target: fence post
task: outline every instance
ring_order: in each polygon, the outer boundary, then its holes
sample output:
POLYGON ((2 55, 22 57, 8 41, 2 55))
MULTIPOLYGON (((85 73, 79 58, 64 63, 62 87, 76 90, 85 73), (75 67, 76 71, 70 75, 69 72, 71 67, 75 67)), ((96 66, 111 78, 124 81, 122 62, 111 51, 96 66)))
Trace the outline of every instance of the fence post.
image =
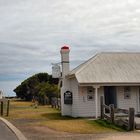
POLYGON ((128 130, 130 131, 134 130, 135 126, 134 118, 135 112, 134 108, 129 108, 129 112, 128 116, 129 114, 128 118, 129 116, 128 125, 128 130))
POLYGON ((101 119, 104 119, 104 114, 103 101, 103 96, 100 97, 101 110, 101 119))
POLYGON ((8 100, 7 103, 7 116, 9 116, 9 112, 10 100, 8 100))
POLYGON ((3 101, 1 101, 1 116, 3 116, 3 101))
POLYGON ((111 122, 114 123, 114 104, 111 104, 110 107, 110 112, 111 122))

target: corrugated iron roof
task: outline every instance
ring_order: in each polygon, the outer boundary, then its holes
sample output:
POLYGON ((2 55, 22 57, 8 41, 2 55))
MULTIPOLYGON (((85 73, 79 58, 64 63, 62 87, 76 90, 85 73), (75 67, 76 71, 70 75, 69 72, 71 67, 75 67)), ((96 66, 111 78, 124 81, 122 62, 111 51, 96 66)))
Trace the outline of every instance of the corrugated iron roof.
POLYGON ((70 77, 74 75, 77 79, 79 83, 140 83, 140 52, 136 53, 126 52, 106 52, 104 53, 100 53, 96 55, 70 72, 68 76, 70 77))

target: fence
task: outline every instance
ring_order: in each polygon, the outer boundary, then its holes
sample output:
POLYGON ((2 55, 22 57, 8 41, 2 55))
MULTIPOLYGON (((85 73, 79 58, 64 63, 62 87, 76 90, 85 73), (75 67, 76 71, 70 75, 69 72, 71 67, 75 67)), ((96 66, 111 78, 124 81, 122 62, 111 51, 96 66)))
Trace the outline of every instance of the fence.
POLYGON ((113 104, 108 106, 104 104, 103 100, 103 96, 101 96, 101 119, 106 119, 110 121, 111 123, 122 126, 125 126, 128 131, 130 131, 134 130, 135 126, 135 122, 134 119, 135 115, 134 108, 129 108, 128 110, 124 109, 114 108, 114 105, 113 104), (126 115, 122 115, 122 116, 121 118, 118 114, 117 116, 118 113, 122 113, 126 115), (105 112, 109 111, 108 112, 108 113, 105 112))
POLYGON ((4 99, 0 99, 0 115, 3 116, 4 115, 9 116, 9 112, 10 100, 4 99), (6 111, 5 112, 5 110, 6 110, 6 111))
POLYGON ((52 99, 51 97, 51 104, 52 108, 56 108, 60 109, 61 105, 61 103, 60 98, 53 97, 52 99))

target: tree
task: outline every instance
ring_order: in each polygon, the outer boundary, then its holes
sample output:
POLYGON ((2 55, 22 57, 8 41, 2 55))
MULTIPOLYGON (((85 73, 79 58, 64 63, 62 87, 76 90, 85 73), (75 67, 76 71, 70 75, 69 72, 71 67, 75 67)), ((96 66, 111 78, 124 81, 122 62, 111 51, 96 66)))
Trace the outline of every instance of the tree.
POLYGON ((59 92, 58 85, 57 87, 58 81, 58 79, 53 79, 52 76, 47 73, 40 73, 36 74, 23 81, 19 86, 14 89, 14 91, 19 98, 27 100, 27 101, 31 101, 33 97, 34 97, 38 98, 40 102, 46 98, 50 99, 52 97, 57 97, 59 92))
POLYGON ((50 82, 46 82, 38 84, 37 89, 39 92, 38 91, 40 100, 42 100, 47 97, 49 101, 50 104, 50 102, 52 97, 60 97, 58 86, 59 85, 53 84, 48 83, 50 82))

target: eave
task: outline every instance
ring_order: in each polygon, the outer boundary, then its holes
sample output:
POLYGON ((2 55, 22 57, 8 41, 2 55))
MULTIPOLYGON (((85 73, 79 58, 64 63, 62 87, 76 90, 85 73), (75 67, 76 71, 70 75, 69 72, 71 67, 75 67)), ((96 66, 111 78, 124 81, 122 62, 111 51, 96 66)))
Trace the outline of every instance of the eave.
POLYGON ((113 82, 115 83, 109 82, 97 82, 95 83, 79 83, 79 86, 91 86, 95 85, 104 86, 140 86, 140 82, 113 82))

